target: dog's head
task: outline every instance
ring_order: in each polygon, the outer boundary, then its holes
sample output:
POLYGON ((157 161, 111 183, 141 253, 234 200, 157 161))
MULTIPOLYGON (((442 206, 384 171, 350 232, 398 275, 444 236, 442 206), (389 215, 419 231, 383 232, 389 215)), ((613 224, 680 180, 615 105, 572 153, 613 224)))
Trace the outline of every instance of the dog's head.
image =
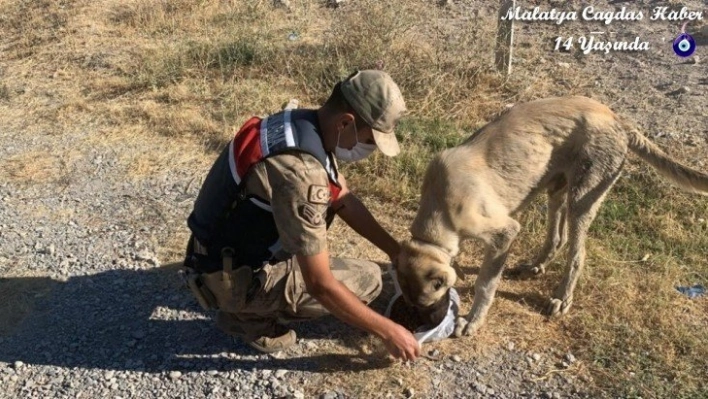
POLYGON ((456 273, 450 264, 451 258, 443 250, 432 245, 413 241, 407 241, 402 243, 397 265, 397 278, 402 291, 402 295, 406 302, 416 307, 420 312, 436 314, 447 308, 449 299, 448 291, 456 283, 456 273))

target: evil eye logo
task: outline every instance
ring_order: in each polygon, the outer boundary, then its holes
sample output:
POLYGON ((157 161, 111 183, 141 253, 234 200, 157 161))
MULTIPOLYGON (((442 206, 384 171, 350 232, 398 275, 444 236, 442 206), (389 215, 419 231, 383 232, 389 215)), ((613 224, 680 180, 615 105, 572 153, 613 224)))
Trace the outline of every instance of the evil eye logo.
POLYGON ((693 54, 696 49, 696 43, 692 36, 686 33, 682 33, 673 41, 673 49, 676 54, 681 57, 688 57, 693 54))

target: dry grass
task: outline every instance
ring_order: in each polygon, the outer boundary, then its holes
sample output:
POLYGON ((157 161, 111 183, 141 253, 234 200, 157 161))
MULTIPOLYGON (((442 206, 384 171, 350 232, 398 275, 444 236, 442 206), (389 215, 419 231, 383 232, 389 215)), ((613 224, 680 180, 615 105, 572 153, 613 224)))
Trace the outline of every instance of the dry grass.
MULTIPOLYGON (((130 181, 168 172, 174 166, 192 165, 197 176, 207 169, 215 152, 248 116, 271 113, 295 96, 304 107, 315 107, 325 99, 334 83, 357 67, 364 68, 383 63, 403 89, 411 113, 397 131, 405 152, 393 160, 377 155, 363 163, 343 167, 349 182, 394 236, 404 238, 418 200, 420 180, 432 154, 459 142, 509 103, 558 94, 582 94, 602 98, 583 76, 541 59, 533 39, 516 51, 519 58, 514 75, 506 81, 490 68, 494 16, 465 20, 440 8, 404 0, 392 3, 369 0, 350 2, 338 10, 325 9, 319 1, 293 1, 293 10, 273 9, 270 1, 108 0, 16 1, 0 4, 0 38, 9 68, 1 66, 0 107, 5 125, 30 134, 63 134, 88 128, 92 133, 76 142, 79 149, 118 151, 118 167, 130 181)), ((698 397, 704 390, 708 354, 708 300, 686 300, 674 291, 674 286, 708 281, 708 237, 706 224, 697 220, 708 217, 706 199, 678 193, 641 167, 631 166, 631 179, 622 179, 608 199, 592 229, 586 271, 576 292, 576 305, 565 319, 547 321, 539 315, 540 304, 561 278, 562 260, 538 281, 504 281, 487 323, 474 340, 456 340, 431 345, 445 353, 459 353, 464 359, 480 356, 509 340, 524 350, 572 350, 582 361, 568 373, 582 375, 607 394, 650 397, 698 397), (646 263, 636 261, 651 253, 646 263)), ((353 394, 364 397, 400 390, 399 379, 425 397, 431 379, 427 361, 411 367, 374 361, 371 369, 352 362, 350 371, 331 372, 319 388, 345 386, 353 394)), ((24 153, 2 161, 0 168, 13 181, 59 181, 69 169, 57 168, 62 156, 24 153)), ((510 264, 531 257, 544 235, 543 201, 539 199, 521 219, 525 230, 513 248, 510 264)), ((335 227, 333 252, 345 256, 361 256, 385 261, 382 254, 347 228, 335 227)), ((475 270, 482 256, 478 245, 465 242, 459 261, 467 277, 458 285, 467 310, 471 301, 475 270)), ((335 348, 342 354, 380 354, 380 348, 372 339, 358 338, 335 348)), ((181 224, 160 252, 161 259, 179 259, 186 234, 181 224)))

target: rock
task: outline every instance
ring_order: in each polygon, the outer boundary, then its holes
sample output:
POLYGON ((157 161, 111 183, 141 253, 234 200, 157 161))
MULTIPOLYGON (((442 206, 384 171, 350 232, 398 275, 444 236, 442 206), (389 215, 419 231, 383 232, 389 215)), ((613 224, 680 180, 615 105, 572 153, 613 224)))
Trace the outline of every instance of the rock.
POLYGON ((473 384, 474 389, 478 392, 483 395, 487 392, 487 388, 484 384, 478 383, 477 382, 473 384))
POLYGON ((509 342, 507 345, 507 349, 510 351, 513 351, 515 348, 515 344, 513 342, 509 342))
POLYGON ((21 361, 15 361, 14 364, 14 369, 17 370, 23 366, 25 364, 21 361))
POLYGON ((541 359, 541 355, 537 353, 535 353, 532 355, 532 359, 536 362, 537 362, 541 359))
POLYGON ((337 399, 338 395, 336 392, 330 391, 325 393, 320 396, 320 399, 337 399))
POLYGON ((450 358, 455 362, 461 362, 462 360, 462 358, 458 355, 454 355, 450 358))
POLYGON ((207 373, 209 376, 215 376, 220 372, 216 370, 211 370, 207 371, 207 373))
POLYGON ((406 398, 412 398, 415 394, 415 390, 412 388, 406 388, 403 393, 406 398))
POLYGON ((345 1, 346 0, 327 0, 327 4, 326 2, 327 7, 333 8, 337 8, 342 5, 345 1))
POLYGON ((565 361, 570 364, 573 364, 576 360, 575 356, 573 354, 569 352, 564 357, 565 361))
POLYGON ((288 371, 283 369, 280 369, 276 371, 274 375, 275 375, 276 378, 281 379, 288 373, 288 371))
POLYGON ((110 370, 112 371, 107 371, 104 375, 104 379, 109 381, 114 378, 115 372, 115 371, 110 370))
POLYGON ((563 62, 559 62, 557 65, 563 68, 569 69, 571 67, 570 63, 563 62))
POLYGON ((183 374, 179 371, 171 371, 169 375, 170 379, 174 380, 179 379, 182 375, 183 374))
POLYGON ((304 399, 305 397, 304 393, 302 391, 298 390, 295 390, 297 391, 293 392, 293 397, 297 399, 304 399))

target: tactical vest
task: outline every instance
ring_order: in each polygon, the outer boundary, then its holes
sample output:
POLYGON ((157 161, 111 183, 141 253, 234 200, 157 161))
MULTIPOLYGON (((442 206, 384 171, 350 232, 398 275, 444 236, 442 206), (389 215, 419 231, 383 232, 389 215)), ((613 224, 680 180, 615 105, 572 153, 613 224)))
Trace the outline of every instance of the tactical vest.
MULTIPOLYGON (((212 266, 207 268, 218 268, 220 264, 218 255, 223 247, 234 248, 234 262, 238 265, 248 265, 256 269, 267 263, 274 263, 293 256, 284 252, 281 246, 271 207, 266 199, 244 194, 244 181, 254 165, 266 158, 289 152, 304 152, 313 156, 321 163, 329 178, 330 198, 325 219, 328 229, 334 217, 331 205, 339 196, 341 188, 338 182, 337 171, 324 147, 312 114, 307 118, 309 110, 287 110, 264 118, 253 117, 244 124, 217 160, 206 179, 195 205, 195 210, 190 216, 188 223, 199 242, 207 247, 212 266)), ((273 187, 274 192, 279 187, 273 187)))

